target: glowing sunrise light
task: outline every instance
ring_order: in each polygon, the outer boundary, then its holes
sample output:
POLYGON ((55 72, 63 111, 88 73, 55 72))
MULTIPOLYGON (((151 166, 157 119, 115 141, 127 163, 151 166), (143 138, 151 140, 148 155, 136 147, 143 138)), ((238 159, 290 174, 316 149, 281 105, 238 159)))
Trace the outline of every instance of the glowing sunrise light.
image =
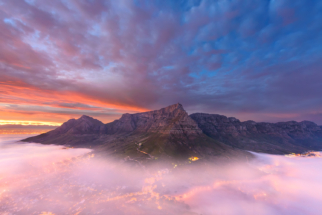
POLYGON ((0 120, 0 125, 41 125, 56 126, 60 126, 61 124, 62 123, 53 122, 49 122, 33 121, 26 121, 10 120, 0 120))
POLYGON ((49 131, 51 130, 46 129, 48 130, 35 130, 37 131, 31 130, 0 130, 0 134, 5 134, 9 135, 12 134, 37 134, 44 133, 49 131))

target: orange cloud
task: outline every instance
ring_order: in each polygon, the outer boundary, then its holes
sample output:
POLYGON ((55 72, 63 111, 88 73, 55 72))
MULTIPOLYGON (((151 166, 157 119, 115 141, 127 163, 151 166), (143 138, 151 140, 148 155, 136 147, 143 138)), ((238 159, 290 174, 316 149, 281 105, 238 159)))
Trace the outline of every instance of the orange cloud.
MULTIPOLYGON (((54 107, 62 107, 59 103, 81 103, 85 104, 99 107, 104 108, 116 109, 120 112, 130 111, 131 112, 137 112, 148 111, 148 109, 136 106, 131 106, 124 103, 120 103, 115 101, 111 102, 99 99, 79 92, 67 91, 60 91, 49 89, 41 89, 34 86, 21 81, 22 80, 15 80, 11 81, 0 81, 0 91, 2 95, 0 98, 1 103, 21 104, 36 105, 48 105, 54 107)), ((75 109, 91 109, 93 108, 79 107, 72 107, 75 109)))
POLYGON ((121 113, 128 112, 132 113, 137 112, 148 111, 148 109, 112 101, 101 100, 82 93, 68 90, 62 91, 50 89, 42 89, 27 83, 21 80, 11 78, 8 80, 0 81, 0 104, 3 103, 2 108, 0 105, 0 119, 3 123, 8 122, 22 124, 29 122, 43 123, 47 125, 59 124, 71 118, 77 118, 81 115, 79 111, 97 111, 93 117, 95 117, 105 122, 110 122, 120 117, 121 113), (36 110, 16 110, 10 107, 15 105, 40 107, 36 110), (50 108, 58 108, 61 110, 67 109, 70 113, 55 113, 54 111, 50 113, 50 108), (103 113, 107 110, 113 111, 113 114, 103 113), (42 113, 41 108, 49 110, 42 113), (72 113, 72 110, 79 110, 78 112, 72 113))

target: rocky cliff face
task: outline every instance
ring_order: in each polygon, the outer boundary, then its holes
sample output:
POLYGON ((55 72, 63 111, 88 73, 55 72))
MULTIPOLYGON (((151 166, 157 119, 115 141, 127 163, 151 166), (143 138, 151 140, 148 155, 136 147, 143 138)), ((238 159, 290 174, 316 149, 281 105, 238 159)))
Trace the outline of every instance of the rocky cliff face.
POLYGON ((146 133, 158 133, 169 134, 184 135, 188 136, 201 134, 202 132, 198 127, 197 123, 188 116, 187 112, 183 109, 182 105, 178 103, 159 110, 146 112, 142 113, 132 114, 124 114, 119 120, 115 120, 114 122, 106 124, 105 134, 114 134, 131 132, 146 133))
POLYGON ((196 113, 189 116, 197 122, 199 127, 206 133, 212 135, 229 135, 236 136, 252 134, 269 134, 287 138, 307 138, 317 134, 321 134, 322 130, 319 126, 312 122, 306 121, 299 122, 291 121, 287 122, 271 123, 267 123, 263 122, 257 123, 253 121, 249 121, 241 122, 237 119, 233 117, 227 117, 222 115, 212 114, 196 113))
POLYGON ((249 150, 276 153, 281 153, 294 151, 295 152, 299 152, 303 150, 318 150, 322 149, 322 131, 321 127, 312 122, 307 121, 299 122, 292 121, 288 122, 270 123, 261 122, 260 124, 253 121, 249 121, 241 122, 237 119, 232 117, 228 117, 216 114, 195 113, 189 116, 196 121, 203 132, 212 138, 217 139, 233 146, 249 150))

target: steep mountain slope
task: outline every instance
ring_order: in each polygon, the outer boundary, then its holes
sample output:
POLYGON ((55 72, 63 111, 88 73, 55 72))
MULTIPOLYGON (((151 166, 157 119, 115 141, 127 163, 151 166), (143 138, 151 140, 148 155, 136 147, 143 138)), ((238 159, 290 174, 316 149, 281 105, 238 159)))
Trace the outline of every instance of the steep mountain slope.
POLYGON ((308 150, 322 150, 322 129, 314 123, 308 121, 298 122, 292 121, 288 122, 270 123, 257 123, 253 121, 240 122, 238 119, 232 117, 228 117, 216 114, 195 113, 189 116, 196 121, 199 127, 205 134, 214 139, 237 148, 259 152, 278 154, 284 154, 293 152, 298 153, 304 152, 308 150))
POLYGON ((159 110, 133 114, 124 114, 121 118, 110 123, 104 124, 99 121, 87 116, 83 116, 77 120, 73 119, 66 122, 60 127, 50 132, 22 140, 28 142, 37 142, 47 144, 56 144, 67 145, 77 147, 87 147, 94 148, 97 153, 105 153, 112 154, 123 157, 128 156, 138 159, 157 159, 162 158, 167 159, 171 158, 180 159, 187 159, 193 156, 204 158, 212 158, 217 157, 233 159, 251 157, 249 153, 233 148, 209 137, 202 132, 195 121, 191 119, 180 103, 159 110))

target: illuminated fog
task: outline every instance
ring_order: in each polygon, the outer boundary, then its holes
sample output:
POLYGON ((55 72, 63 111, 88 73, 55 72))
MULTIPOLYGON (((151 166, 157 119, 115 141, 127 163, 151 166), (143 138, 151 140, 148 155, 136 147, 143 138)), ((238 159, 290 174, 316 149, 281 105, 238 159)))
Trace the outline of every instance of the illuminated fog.
POLYGON ((322 206, 322 173, 320 169, 322 165, 322 159, 317 157, 310 158, 263 155, 257 154, 257 159, 248 163, 230 164, 209 164, 194 162, 186 166, 170 167, 150 166, 146 168, 141 167, 134 162, 116 161, 110 158, 96 158, 89 149, 65 149, 61 146, 21 143, 16 141, 27 136, 17 135, 0 135, 0 214, 53 214, 57 215, 64 214, 182 214, 188 215, 197 214, 298 214, 321 214, 322 206))

